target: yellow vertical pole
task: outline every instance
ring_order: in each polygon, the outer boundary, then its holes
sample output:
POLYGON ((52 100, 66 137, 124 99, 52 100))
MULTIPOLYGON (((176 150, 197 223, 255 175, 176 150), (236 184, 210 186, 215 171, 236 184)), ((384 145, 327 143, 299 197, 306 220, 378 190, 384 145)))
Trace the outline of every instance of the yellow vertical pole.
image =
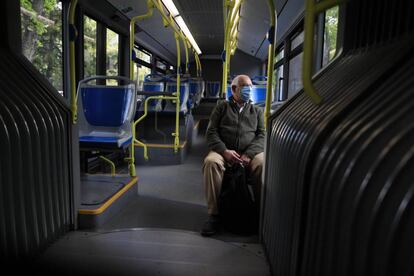
POLYGON ((130 30, 129 40, 130 54, 130 79, 133 80, 134 74, 134 63, 133 56, 135 37, 135 23, 142 20, 146 19, 152 16, 153 12, 153 8, 154 6, 151 0, 147 0, 147 8, 148 10, 146 14, 138 16, 131 18, 129 31, 130 30))
POLYGON ((181 33, 182 40, 184 45, 186 58, 185 69, 185 74, 189 74, 189 60, 188 47, 187 42, 184 35, 182 34, 181 33))
POLYGON ((69 63, 70 71, 69 69, 70 79, 70 101, 72 121, 73 124, 76 124, 77 120, 77 103, 76 82, 75 59, 75 41, 77 37, 77 31, 75 25, 75 11, 77 4, 77 0, 72 0, 70 4, 69 15, 69 29, 70 27, 69 34, 70 39, 69 46, 69 63))
POLYGON ((265 110, 264 114, 264 118, 265 128, 267 126, 268 119, 270 115, 270 109, 272 100, 273 86, 273 80, 274 62, 275 42, 276 38, 277 20, 276 12, 273 0, 268 0, 268 4, 271 21, 270 28, 268 34, 269 45, 268 50, 268 58, 267 75, 266 98, 265 110))
POLYGON ((200 77, 201 77, 201 72, 202 68, 201 67, 201 63, 198 55, 196 51, 194 51, 195 58, 197 69, 197 76, 200 77))
POLYGON ((180 47, 179 36, 176 32, 175 35, 176 44, 177 52, 177 76, 176 85, 177 89, 175 97, 177 98, 176 103, 176 118, 175 133, 172 135, 175 137, 174 142, 174 152, 176 153, 178 152, 179 144, 179 123, 180 103, 180 78, 181 52, 180 47))
POLYGON ((230 41, 231 37, 230 36, 230 32, 234 24, 236 16, 240 7, 242 0, 236 0, 238 1, 231 2, 227 2, 229 7, 233 6, 231 10, 232 11, 228 11, 226 24, 225 27, 225 34, 224 36, 225 40, 224 47, 225 59, 223 65, 223 69, 222 90, 222 97, 225 97, 226 93, 227 86, 228 72, 230 68, 230 41))
POLYGON ((303 61, 302 74, 304 91, 311 99, 315 104, 321 104, 322 98, 316 91, 313 85, 312 81, 312 77, 313 55, 315 25, 314 21, 317 14, 344 2, 339 0, 325 0, 315 3, 315 0, 306 0, 305 10, 304 33, 304 38, 303 61))
POLYGON ((322 98, 318 95, 313 86, 312 81, 313 48, 314 32, 314 25, 315 5, 314 0, 306 0, 305 12, 304 31, 305 32, 304 39, 303 64, 302 74, 303 80, 304 92, 317 104, 321 103, 322 98))
MULTIPOLYGON (((130 52, 130 79, 133 80, 134 76, 134 62, 133 57, 135 37, 135 23, 138 21, 143 20, 152 16, 153 12, 153 4, 151 0, 147 0, 147 6, 148 10, 146 14, 139 16, 133 17, 130 22, 129 44, 130 52)), ((132 131, 132 139, 130 151, 129 166, 130 176, 136 176, 135 161, 135 145, 136 139, 136 125, 133 121, 131 125, 132 131)), ((144 147, 144 156, 146 156, 146 147, 144 147)))

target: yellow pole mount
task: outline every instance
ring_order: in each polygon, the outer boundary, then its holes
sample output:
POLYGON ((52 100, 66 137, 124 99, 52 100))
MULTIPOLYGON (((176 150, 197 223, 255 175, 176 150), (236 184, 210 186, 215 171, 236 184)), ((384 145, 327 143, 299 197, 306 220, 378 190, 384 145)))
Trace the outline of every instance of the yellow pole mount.
POLYGON ((320 104, 323 99, 317 92, 313 85, 312 78, 312 72, 314 48, 315 19, 318 14, 327 10, 333 7, 344 3, 344 1, 338 0, 323 0, 316 3, 315 0, 306 0, 305 13, 305 20, 304 27, 305 35, 304 40, 303 63, 303 67, 302 72, 304 92, 308 95, 315 104, 320 104))
POLYGON ((264 117, 265 128, 267 125, 268 119, 270 115, 270 109, 272 101, 273 87, 273 82, 274 60, 275 45, 276 39, 277 21, 277 17, 276 10, 274 5, 273 0, 268 0, 268 4, 271 22, 268 34, 269 47, 268 48, 268 58, 267 75, 266 98, 264 117))
POLYGON ((98 157, 107 163, 111 166, 111 176, 115 176, 116 174, 116 170, 115 163, 109 159, 102 155, 98 157))
POLYGON ((75 26, 75 12, 77 4, 77 0, 73 0, 70 2, 69 17, 69 58, 70 90, 70 103, 72 119, 72 123, 75 124, 77 123, 77 103, 76 82, 75 59, 75 42, 77 38, 77 30, 75 26))
POLYGON ((223 0, 226 1, 224 5, 225 11, 227 6, 227 18, 225 21, 224 45, 224 50, 222 56, 223 61, 222 84, 222 97, 225 98, 227 87, 228 72, 230 69, 230 55, 231 57, 230 40, 231 42, 230 32, 236 24, 236 16, 239 11, 240 5, 241 7, 242 0, 235 0, 231 1, 227 0, 223 0))
MULTIPOLYGON (((146 14, 138 16, 133 17, 130 22, 129 44, 130 52, 130 79, 133 80, 134 78, 134 63, 135 53, 134 49, 135 39, 135 23, 142 20, 146 19, 152 16, 154 6, 152 0, 147 0, 147 8, 148 10, 146 14)), ((129 170, 132 177, 136 177, 135 160, 135 141, 137 141, 136 136, 136 122, 131 123, 132 131, 132 139, 130 151, 130 157, 126 159, 129 161, 129 170)), ((144 149, 144 155, 146 155, 146 146, 144 149)))
MULTIPOLYGON (((138 123, 142 121, 148 115, 148 101, 150 100, 161 99, 172 100, 176 102, 176 121, 175 132, 171 134, 174 138, 174 152, 178 152, 179 144, 179 122, 180 100, 180 72, 181 54, 179 41, 180 37, 183 41, 184 45, 186 45, 185 37, 179 29, 177 28, 171 15, 168 16, 165 12, 163 5, 160 0, 147 0, 148 11, 147 14, 141 16, 135 17, 131 20, 130 31, 130 48, 133 49, 134 41, 134 26, 131 21, 138 20, 142 20, 152 15, 153 8, 156 8, 161 14, 164 26, 170 26, 174 32, 177 45, 177 92, 173 93, 173 96, 153 96, 147 97, 144 103, 144 114, 133 123, 132 128, 133 135, 131 153, 129 160, 130 160, 130 170, 131 176, 135 176, 135 169, 134 146, 137 145, 143 147, 144 155, 144 159, 148 161, 148 148, 146 144, 137 139, 136 128, 138 123)), ((186 62, 188 65, 188 50, 186 47, 186 62)), ((133 77, 133 65, 131 65, 131 77, 133 77)), ((131 51, 131 59, 132 57, 132 49, 131 51)))

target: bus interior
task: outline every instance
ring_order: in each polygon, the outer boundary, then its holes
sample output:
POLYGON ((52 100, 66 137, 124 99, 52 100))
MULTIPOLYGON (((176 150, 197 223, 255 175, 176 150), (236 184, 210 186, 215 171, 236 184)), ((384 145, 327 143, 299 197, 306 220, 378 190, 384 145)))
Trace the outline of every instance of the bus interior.
POLYGON ((414 16, 414 1, 408 0, 22 0, 2 0, 0 4, 0 61, 0 246, 2 263, 13 272, 30 271, 35 274, 77 275, 414 275, 414 16), (203 160, 209 152, 206 135, 211 113, 220 102, 232 100, 231 82, 237 75, 248 75, 252 82, 250 103, 264 112, 265 142, 258 229, 250 235, 236 233, 224 228, 211 237, 200 236, 200 229, 208 217, 203 176, 203 160))

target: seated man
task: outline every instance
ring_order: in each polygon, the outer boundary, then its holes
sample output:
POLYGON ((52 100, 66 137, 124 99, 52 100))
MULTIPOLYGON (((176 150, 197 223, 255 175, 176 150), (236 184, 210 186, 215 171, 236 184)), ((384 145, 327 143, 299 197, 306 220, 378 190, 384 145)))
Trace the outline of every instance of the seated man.
POLYGON ((250 98, 252 83, 249 77, 245 75, 240 75, 235 77, 231 85, 232 95, 228 101, 224 101, 218 104, 212 112, 206 134, 208 146, 210 151, 204 161, 203 171, 204 177, 204 181, 209 218, 201 231, 202 236, 210 236, 216 233, 218 225, 218 215, 217 200, 219 196, 226 163, 231 165, 236 162, 242 163, 250 170, 254 177, 255 181, 255 189, 254 189, 256 200, 260 200, 261 179, 263 160, 264 137, 265 133, 262 110, 251 103, 250 98))

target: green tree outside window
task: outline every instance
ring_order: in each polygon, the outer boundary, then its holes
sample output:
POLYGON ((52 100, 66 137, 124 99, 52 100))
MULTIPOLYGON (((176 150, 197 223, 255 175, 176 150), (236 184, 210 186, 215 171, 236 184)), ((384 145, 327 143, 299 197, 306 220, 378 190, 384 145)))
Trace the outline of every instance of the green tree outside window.
POLYGON ((21 10, 22 49, 25 56, 50 82, 63 96, 63 77, 62 66, 63 62, 62 39, 62 5, 60 1, 54 0, 20 0, 21 10))

